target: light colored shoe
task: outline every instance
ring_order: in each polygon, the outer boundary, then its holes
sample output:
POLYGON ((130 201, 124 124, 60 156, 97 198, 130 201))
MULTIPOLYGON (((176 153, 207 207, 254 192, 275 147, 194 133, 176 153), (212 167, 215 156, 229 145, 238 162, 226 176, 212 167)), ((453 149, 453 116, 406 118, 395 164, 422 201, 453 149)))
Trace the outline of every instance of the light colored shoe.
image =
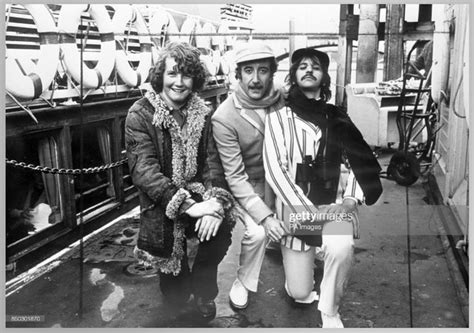
POLYGON ((248 291, 238 278, 236 278, 229 293, 229 295, 230 305, 236 309, 245 309, 248 305, 248 291))
POLYGON ((340 315, 339 313, 334 314, 336 315, 331 316, 327 314, 323 313, 321 313, 322 323, 322 328, 344 328, 343 324, 341 320, 340 315))
POLYGON ((287 281, 285 281, 284 287, 289 297, 291 297, 294 301, 295 303, 304 304, 311 304, 316 301, 319 300, 319 296, 316 291, 312 291, 305 299, 295 299, 290 293, 288 288, 287 281))

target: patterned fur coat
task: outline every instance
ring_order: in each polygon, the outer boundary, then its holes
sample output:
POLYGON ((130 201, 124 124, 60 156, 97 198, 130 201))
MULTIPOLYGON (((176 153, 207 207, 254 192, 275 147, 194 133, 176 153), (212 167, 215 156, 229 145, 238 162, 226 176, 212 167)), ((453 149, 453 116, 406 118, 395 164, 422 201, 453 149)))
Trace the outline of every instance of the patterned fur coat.
POLYGON ((135 254, 145 264, 154 265, 164 273, 178 274, 181 268, 180 262, 184 254, 185 230, 190 224, 194 224, 195 220, 182 213, 189 207, 187 198, 191 198, 198 202, 214 196, 224 201, 225 213, 224 223, 231 227, 235 224, 234 211, 234 198, 225 190, 227 186, 212 136, 210 122, 210 110, 196 94, 192 94, 186 106, 188 127, 187 138, 183 138, 180 128, 163 100, 153 92, 147 92, 145 96, 133 104, 127 115, 125 126, 125 141, 130 172, 134 184, 138 190, 141 210, 140 218, 141 222, 139 236, 135 254))

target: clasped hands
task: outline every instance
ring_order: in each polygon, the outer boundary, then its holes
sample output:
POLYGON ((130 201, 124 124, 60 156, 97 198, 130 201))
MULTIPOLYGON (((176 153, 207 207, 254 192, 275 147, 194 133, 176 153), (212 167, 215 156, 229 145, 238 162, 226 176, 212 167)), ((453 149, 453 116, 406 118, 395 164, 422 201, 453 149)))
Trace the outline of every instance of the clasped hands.
MULTIPOLYGON (((291 233, 288 228, 283 221, 277 219, 272 216, 268 216, 263 220, 262 225, 264 227, 266 235, 272 240, 278 242, 283 236, 292 234, 291 233)), ((345 199, 342 204, 322 205, 318 207, 318 215, 329 214, 348 214, 352 213, 356 210, 357 204, 354 200, 350 199, 345 199)), ((317 217, 312 221, 319 221, 317 217)))
POLYGON ((318 206, 318 213, 322 215, 323 214, 348 214, 352 213, 356 210, 357 206, 357 204, 355 200, 351 199, 344 199, 342 204, 340 204, 322 205, 318 206))
POLYGON ((200 241, 208 241, 217 234, 219 228, 224 218, 224 209, 222 204, 219 200, 215 198, 210 199, 202 202, 196 203, 189 208, 185 213, 190 216, 198 219, 195 225, 195 230, 200 241))

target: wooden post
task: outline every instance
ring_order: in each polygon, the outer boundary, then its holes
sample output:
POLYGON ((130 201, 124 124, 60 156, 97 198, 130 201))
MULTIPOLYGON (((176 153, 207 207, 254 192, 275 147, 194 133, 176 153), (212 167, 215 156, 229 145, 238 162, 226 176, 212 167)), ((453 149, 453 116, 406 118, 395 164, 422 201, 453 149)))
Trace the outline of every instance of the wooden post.
POLYGON ((404 23, 405 5, 401 4, 387 4, 387 12, 385 28, 385 47, 384 58, 383 79, 384 81, 393 80, 399 78, 402 74, 404 60, 403 45, 403 33, 404 23))
MULTIPOLYGON (((122 131, 121 120, 118 116, 113 119, 111 126, 111 149, 112 161, 115 162, 121 159, 122 141, 122 131)), ((123 166, 117 167, 112 169, 113 178, 112 176, 114 191, 115 189, 116 200, 122 204, 125 202, 124 190, 123 181, 123 166)))
MULTIPOLYGON (((63 220, 66 226, 72 229, 77 226, 75 196, 74 179, 74 175, 65 175, 60 178, 61 194, 63 203, 60 209, 64 209, 63 214, 64 218, 63 220)), ((62 168, 73 168, 71 145, 72 143, 70 126, 66 125, 59 132, 58 137, 59 157, 62 168)))
POLYGON ((352 39, 347 35, 349 23, 349 14, 352 14, 353 10, 353 5, 340 4, 340 22, 339 27, 338 50, 337 70, 335 104, 340 105, 344 105, 344 90, 346 85, 350 83, 351 79, 352 61, 352 39))
POLYGON ((375 82, 376 77, 378 54, 378 32, 377 34, 379 19, 379 5, 375 4, 360 4, 360 16, 359 29, 358 44, 357 63, 356 82, 359 83, 375 82))

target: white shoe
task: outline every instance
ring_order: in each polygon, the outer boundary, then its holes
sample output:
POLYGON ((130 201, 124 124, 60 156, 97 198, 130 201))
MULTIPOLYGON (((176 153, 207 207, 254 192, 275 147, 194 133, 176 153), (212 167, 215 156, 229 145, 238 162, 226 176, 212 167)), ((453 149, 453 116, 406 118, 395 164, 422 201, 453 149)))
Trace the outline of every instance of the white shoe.
POLYGON ((340 315, 339 313, 334 314, 336 315, 331 316, 321 312, 322 324, 322 328, 344 328, 343 324, 341 320, 340 315))
POLYGON ((291 297, 294 301, 295 303, 306 304, 310 304, 314 302, 315 301, 319 300, 319 296, 316 291, 312 291, 305 299, 295 299, 290 293, 287 284, 286 280, 284 286, 289 297, 291 297))
POLYGON ((229 293, 229 298, 231 306, 237 309, 245 309, 248 305, 248 291, 244 285, 242 284, 238 278, 236 278, 229 293))

